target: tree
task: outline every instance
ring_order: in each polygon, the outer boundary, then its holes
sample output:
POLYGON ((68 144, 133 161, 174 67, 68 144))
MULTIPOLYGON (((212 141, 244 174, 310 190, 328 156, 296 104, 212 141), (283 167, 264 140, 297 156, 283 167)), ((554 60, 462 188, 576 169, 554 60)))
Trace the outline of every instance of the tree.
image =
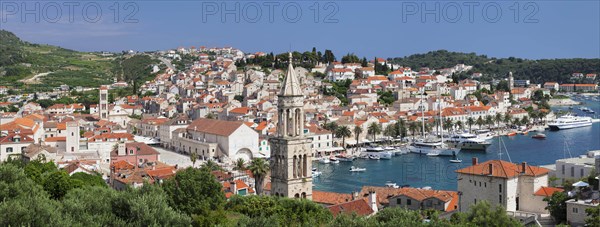
POLYGON ((345 147, 345 138, 350 136, 353 134, 347 126, 341 126, 337 128, 336 132, 336 136, 342 138, 342 147, 345 147))
POLYGON ((383 134, 388 137, 393 137, 397 135, 398 133, 397 131, 397 127, 393 124, 388 124, 383 131, 383 134))
POLYGON ((43 184, 44 190, 48 192, 53 199, 60 199, 66 195, 68 191, 74 188, 75 186, 69 176, 65 171, 54 171, 49 173, 44 177, 43 184))
POLYGON ((450 118, 446 118, 444 121, 444 125, 443 125, 445 129, 449 131, 452 130, 453 126, 453 124, 454 124, 450 118))
POLYGON ((323 127, 325 129, 331 132, 331 137, 333 142, 334 136, 338 127, 338 124, 334 122, 328 122, 330 123, 325 123, 323 127))
POLYGON ((560 192, 555 192, 552 196, 544 198, 544 201, 548 202, 548 206, 545 209, 549 211, 551 215, 557 223, 564 223, 566 220, 567 210, 566 201, 570 199, 567 195, 566 193, 560 192))
POLYGON ((469 132, 473 131, 472 130, 472 126, 475 122, 475 121, 472 117, 468 117, 467 122, 467 123, 469 127, 469 132))
POLYGON ((521 120, 521 124, 525 125, 526 126, 528 125, 530 120, 529 119, 527 116, 523 116, 523 118, 521 120))
POLYGON ((359 143, 359 139, 360 135, 363 131, 362 127, 358 126, 355 126, 353 132, 355 137, 356 143, 357 146, 359 143))
POLYGON ((376 134, 377 134, 381 133, 381 129, 382 131, 380 124, 373 122, 368 127, 368 134, 371 134, 372 136, 373 142, 377 141, 376 140, 376 134))
POLYGON ((269 171, 270 169, 269 163, 264 160, 265 159, 254 158, 251 162, 248 168, 252 173, 254 176, 256 180, 255 188, 257 193, 257 195, 262 195, 263 191, 264 178, 269 171))
POLYGON ((240 158, 238 158, 235 162, 234 167, 235 165, 234 169, 239 170, 245 170, 246 168, 246 164, 244 159, 240 158))
POLYGON ((504 121, 506 125, 510 124, 511 122, 512 117, 509 112, 506 112, 504 116, 504 121))
POLYGON ((207 114, 206 113, 205 118, 210 119, 217 119, 217 118, 216 114, 215 114, 211 112, 207 114))
POLYGON ((195 167, 195 162, 196 162, 198 158, 198 154, 196 152, 192 152, 190 155, 190 160, 192 163, 193 164, 192 167, 195 167))
POLYGON ((486 115, 485 119, 485 123, 488 124, 488 128, 491 129, 493 124, 494 124, 494 117, 490 115, 486 115))
POLYGON ((485 123, 484 119, 480 116, 479 116, 476 121, 476 125, 477 124, 479 129, 481 129, 481 127, 484 123, 485 125, 485 123))
POLYGON ((411 132, 413 139, 413 141, 415 136, 417 129, 418 131, 418 126, 416 122, 414 121, 413 121, 409 123, 409 129, 411 132))
POLYGON ((212 160, 208 160, 200 167, 206 169, 209 171, 214 171, 223 169, 217 164, 217 163, 212 160))
POLYGON ((600 227, 600 206, 596 206, 591 208, 586 209, 586 213, 588 217, 588 218, 585 219, 585 222, 587 226, 596 227, 600 227))
POLYGON ((221 191, 222 187, 221 185, 208 169, 201 168, 201 169, 187 167, 186 169, 178 171, 176 175, 168 179, 162 184, 162 188, 165 192, 168 198, 169 205, 175 209, 189 215, 194 214, 202 215, 214 210, 222 209, 225 202, 225 196, 221 191))
POLYGON ((456 123, 456 126, 462 130, 463 128, 463 122, 460 120, 459 119, 456 123))
POLYGON ((495 226, 499 227, 512 226, 521 226, 521 223, 517 220, 507 215, 507 214, 503 207, 499 206, 492 208, 488 201, 484 200, 473 205, 469 208, 468 212, 464 213, 456 213, 451 216, 450 222, 455 225, 464 226, 495 226))
POLYGON ((495 118, 494 116, 497 126, 498 129, 500 127, 500 123, 503 119, 503 117, 501 113, 496 113, 495 118))

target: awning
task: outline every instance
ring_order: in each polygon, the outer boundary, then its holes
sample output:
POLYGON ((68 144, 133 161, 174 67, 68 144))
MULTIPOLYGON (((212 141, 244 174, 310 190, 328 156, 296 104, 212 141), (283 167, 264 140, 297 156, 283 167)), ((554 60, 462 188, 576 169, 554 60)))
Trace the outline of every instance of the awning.
POLYGON ((317 149, 317 152, 331 152, 345 150, 341 147, 330 147, 332 148, 327 148, 317 149))
POLYGON ((573 184, 572 185, 572 186, 577 187, 588 187, 589 185, 588 183, 581 181, 579 181, 573 184))

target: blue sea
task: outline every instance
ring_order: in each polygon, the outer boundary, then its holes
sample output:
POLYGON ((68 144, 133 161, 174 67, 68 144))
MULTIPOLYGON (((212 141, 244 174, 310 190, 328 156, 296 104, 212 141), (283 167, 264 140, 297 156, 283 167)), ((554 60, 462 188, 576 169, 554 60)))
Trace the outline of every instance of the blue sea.
MULTIPOLYGON (((429 157, 424 155, 410 154, 394 157, 390 160, 370 160, 358 159, 353 162, 341 162, 337 164, 322 164, 314 161, 313 166, 322 172, 321 176, 313 179, 315 190, 349 193, 353 191, 358 191, 364 186, 383 186, 388 181, 403 185, 409 185, 413 187, 422 187, 429 186, 434 189, 449 190, 457 190, 455 170, 471 165, 471 157, 477 157, 480 162, 493 159, 499 159, 499 150, 503 151, 501 157, 505 162, 509 160, 515 163, 526 162, 532 165, 542 165, 553 164, 558 159, 578 156, 592 150, 600 150, 600 123, 594 123, 592 127, 587 127, 557 131, 546 131, 547 138, 543 140, 532 139, 533 132, 526 135, 519 135, 511 137, 501 136, 502 148, 498 150, 499 138, 494 138, 493 143, 486 152, 461 151, 459 159, 463 159, 463 163, 449 163, 450 157, 429 157), (367 172, 348 172, 352 165, 363 168, 367 168, 367 172)), ((583 106, 593 109, 596 113, 600 113, 600 102, 587 99, 574 99, 585 102, 583 106)), ((582 115, 587 115, 577 109, 581 106, 575 106, 572 112, 582 115)), ((567 107, 557 107, 553 110, 568 110, 567 107)))

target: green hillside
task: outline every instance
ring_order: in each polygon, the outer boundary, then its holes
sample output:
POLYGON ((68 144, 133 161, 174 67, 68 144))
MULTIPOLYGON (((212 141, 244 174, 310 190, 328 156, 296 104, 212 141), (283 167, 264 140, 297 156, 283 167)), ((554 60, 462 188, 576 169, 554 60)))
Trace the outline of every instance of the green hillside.
POLYGON ((41 89, 54 87, 64 84, 72 86, 81 86, 92 87, 112 82, 114 77, 111 69, 114 67, 113 59, 109 57, 104 57, 95 53, 91 53, 79 52, 49 45, 32 44, 21 40, 11 32, 0 29, 0 85, 21 87, 28 86, 33 86, 37 89, 41 89), (48 75, 36 77, 33 76, 42 73, 49 73, 48 75))
POLYGON ((570 74, 574 72, 589 73, 600 73, 600 59, 583 59, 579 58, 569 59, 551 59, 531 60, 512 57, 506 58, 491 58, 484 55, 478 55, 474 53, 467 53, 451 52, 442 50, 428 52, 424 54, 417 54, 399 58, 387 59, 391 62, 410 67, 417 70, 421 67, 440 68, 447 68, 459 64, 474 65, 473 71, 462 74, 464 76, 469 75, 474 72, 480 72, 488 76, 487 79, 496 78, 504 78, 510 70, 512 71, 516 79, 529 79, 536 83, 540 83, 548 81, 556 81, 561 83, 568 82, 578 82, 576 81, 570 81, 570 74))

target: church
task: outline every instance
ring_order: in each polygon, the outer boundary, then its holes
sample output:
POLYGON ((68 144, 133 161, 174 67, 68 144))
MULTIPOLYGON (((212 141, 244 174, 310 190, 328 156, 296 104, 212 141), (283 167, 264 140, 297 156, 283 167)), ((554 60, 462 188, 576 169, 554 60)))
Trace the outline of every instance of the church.
POLYGON ((269 139, 271 146, 271 195, 292 198, 301 198, 312 199, 312 155, 310 146, 311 142, 310 138, 304 137, 304 98, 302 92, 300 83, 292 64, 292 55, 290 52, 289 57, 289 64, 282 88, 278 96, 278 114, 277 135, 269 139))

